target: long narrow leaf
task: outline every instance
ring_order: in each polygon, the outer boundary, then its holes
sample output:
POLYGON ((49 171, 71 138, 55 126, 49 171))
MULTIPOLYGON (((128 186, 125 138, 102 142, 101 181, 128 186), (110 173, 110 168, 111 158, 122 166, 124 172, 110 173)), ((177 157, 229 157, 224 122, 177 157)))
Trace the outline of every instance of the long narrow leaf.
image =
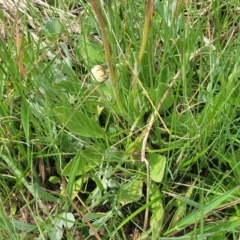
POLYGON ((195 223, 208 213, 215 209, 217 207, 225 200, 231 196, 235 191, 239 189, 239 187, 237 187, 216 198, 204 206, 204 207, 197 210, 192 213, 180 221, 176 225, 175 227, 166 232, 165 232, 164 236, 167 236, 172 233, 176 231, 179 231, 195 223))
POLYGON ((91 119, 83 113, 74 109, 69 108, 67 107, 61 106, 53 109, 54 112, 58 119, 60 123, 69 129, 72 133, 82 135, 80 136, 90 137, 103 138, 104 136, 104 132, 100 126, 93 120, 91 119))

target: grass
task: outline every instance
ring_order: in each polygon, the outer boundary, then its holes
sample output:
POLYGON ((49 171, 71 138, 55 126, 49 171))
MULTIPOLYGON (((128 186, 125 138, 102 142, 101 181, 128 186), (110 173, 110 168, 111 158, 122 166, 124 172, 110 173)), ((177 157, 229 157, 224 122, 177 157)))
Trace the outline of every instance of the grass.
POLYGON ((166 240, 215 239, 240 239, 239 189, 240 175, 239 155, 240 124, 239 63, 240 48, 239 41, 239 2, 234 0, 224 2, 219 0, 198 2, 186 1, 127 1, 119 0, 114 2, 82 1, 51 1, 47 4, 40 1, 20 2, 17 7, 0 1, 0 28, 2 35, 0 39, 0 182, 1 186, 0 197, 0 239, 48 239, 52 240, 71 239, 162 239, 166 240))

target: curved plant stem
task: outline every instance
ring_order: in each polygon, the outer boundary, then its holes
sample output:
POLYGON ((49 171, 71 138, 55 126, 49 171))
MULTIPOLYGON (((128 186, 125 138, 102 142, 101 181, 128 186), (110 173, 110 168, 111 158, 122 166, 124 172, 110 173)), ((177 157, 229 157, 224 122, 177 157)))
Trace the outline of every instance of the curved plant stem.
POLYGON ((99 5, 97 0, 91 0, 89 1, 95 14, 99 24, 102 36, 106 61, 108 67, 109 73, 109 77, 113 88, 114 94, 114 96, 118 104, 119 104, 118 98, 119 100, 118 89, 116 84, 115 73, 114 68, 112 63, 111 48, 107 37, 106 28, 103 15, 102 14, 100 10, 98 5, 99 5))
MULTIPOLYGON (((137 77, 136 76, 138 73, 138 66, 137 66, 142 60, 145 50, 149 33, 149 30, 151 26, 154 9, 154 1, 152 0, 147 0, 146 7, 145 18, 143 32, 142 41, 140 51, 138 57, 138 61, 136 61, 135 65, 135 76, 132 81, 136 81, 137 77)), ((145 149, 142 149, 141 156, 141 161, 145 162, 146 168, 146 176, 147 174, 146 183, 146 203, 147 205, 150 199, 150 181, 149 164, 145 156, 145 152, 146 146, 145 149)), ((143 228, 145 232, 147 230, 149 214, 149 207, 147 207, 145 211, 144 223, 143 228)), ((147 139, 152 126, 148 125, 147 127, 145 137, 147 134, 147 139)), ((133 86, 137 84, 133 82, 133 86)))
MULTIPOLYGON (((149 165, 148 161, 146 157, 146 148, 149 135, 151 129, 155 120, 156 116, 157 116, 160 109, 169 92, 173 86, 176 81, 179 77, 181 73, 181 71, 180 69, 174 77, 172 81, 169 85, 168 89, 166 90, 157 107, 153 114, 152 114, 149 122, 145 131, 146 131, 144 136, 142 145, 141 154, 141 161, 145 163, 146 167, 147 180, 146 185, 146 200, 148 204, 150 197, 150 180, 149 165)), ((145 231, 147 230, 149 213, 149 208, 146 208, 145 213, 144 224, 143 228, 145 231)))
MULTIPOLYGON (((150 119, 148 124, 147 125, 143 139, 141 151, 141 161, 145 163, 146 164, 147 178, 147 182, 146 197, 148 202, 149 202, 149 198, 150 180, 149 166, 148 161, 146 157, 146 151, 147 143, 150 131, 156 118, 157 115, 158 117, 158 112, 159 112, 164 101, 172 88, 176 82, 179 78, 182 72, 180 68, 173 78, 161 99, 160 100, 150 119)), ((190 55, 189 61, 191 61, 195 58, 201 53, 202 49, 208 45, 209 45, 215 41, 217 39, 213 39, 215 40, 209 42, 209 43, 204 46, 200 48, 195 52, 190 55)), ((148 220, 149 210, 147 207, 145 213, 144 226, 144 230, 146 231, 148 223, 148 220)))
POLYGON ((67 197, 71 203, 73 207, 82 218, 87 224, 92 231, 97 240, 101 240, 101 238, 97 231, 90 222, 80 210, 72 200, 68 193, 67 192, 65 188, 64 191, 67 197))

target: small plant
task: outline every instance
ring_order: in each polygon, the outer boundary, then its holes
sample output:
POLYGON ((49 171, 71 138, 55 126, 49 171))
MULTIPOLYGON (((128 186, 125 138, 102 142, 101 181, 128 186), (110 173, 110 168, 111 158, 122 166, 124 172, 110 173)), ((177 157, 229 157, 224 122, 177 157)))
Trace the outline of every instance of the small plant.
POLYGON ((0 239, 135 239, 239 239, 239 147, 239 66, 238 3, 233 0, 226 3, 216 0, 212 2, 158 1, 93 1, 51 1, 47 3, 39 1, 20 1, 16 5, 11 1, 7 4, 0 1, 0 31, 4 37, 0 39, 0 152, 0 182, 2 186, 0 194, 0 210, 2 218, 0 222, 0 239))

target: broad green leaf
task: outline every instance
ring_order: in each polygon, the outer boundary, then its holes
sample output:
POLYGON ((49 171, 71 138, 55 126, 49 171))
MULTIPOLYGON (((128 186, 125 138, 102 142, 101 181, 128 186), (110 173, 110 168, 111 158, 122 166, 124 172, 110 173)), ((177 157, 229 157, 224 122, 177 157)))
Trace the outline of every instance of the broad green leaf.
POLYGON ((75 218, 73 214, 69 212, 65 213, 66 212, 62 213, 61 213, 57 216, 56 221, 57 224, 56 225, 61 228, 66 227, 68 229, 69 229, 74 226, 75 218))
POLYGON ((57 39, 59 37, 63 30, 63 27, 60 21, 58 20, 60 19, 51 19, 46 21, 44 26, 41 30, 41 33, 46 36, 53 39, 57 39))
POLYGON ((16 214, 18 210, 17 209, 17 205, 16 204, 12 204, 12 206, 10 208, 10 214, 11 216, 16 215, 16 214))
POLYGON ((150 168, 150 176, 153 181, 157 182, 161 182, 163 178, 165 170, 166 162, 166 157, 159 154, 153 153, 152 153, 148 155, 148 159, 150 168))
MULTIPOLYGON (((167 125, 171 126, 172 123, 174 123, 174 129, 173 127, 174 134, 181 136, 183 136, 190 133, 191 132, 196 131, 196 121, 193 116, 189 112, 185 112, 185 113, 179 115, 176 110, 171 115, 163 118, 165 123, 167 123, 167 125)), ((172 143, 175 146, 176 146, 177 142, 179 142, 179 140, 172 143)), ((181 140, 180 140, 181 143, 183 141, 181 140)), ((170 144, 171 144, 171 143, 167 143, 170 144)))
POLYGON ((38 185, 39 184, 34 183, 32 186, 34 189, 35 194, 36 198, 38 198, 42 200, 54 202, 57 202, 58 200, 59 199, 48 192, 43 188, 38 185))
POLYGON ((55 87, 61 91, 67 91, 69 93, 76 93, 81 91, 82 92, 88 88, 84 87, 81 88, 81 85, 79 83, 70 81, 62 80, 58 80, 53 83, 54 87, 55 87))
POLYGON ((74 109, 69 108, 67 107, 61 106, 53 109, 53 111, 58 119, 60 123, 70 130, 73 134, 78 134, 82 136, 88 137, 99 138, 103 138, 104 136, 104 132, 100 126, 93 120, 91 119, 83 113, 74 109))
POLYGON ((118 198, 121 204, 124 205, 129 203, 134 202, 138 200, 142 197, 142 190, 143 182, 140 180, 138 179, 134 179, 128 182, 128 183, 121 186, 118 193, 118 198))
POLYGON ((35 231, 33 230, 37 229, 37 226, 35 225, 30 224, 17 220, 14 219, 11 221, 15 228, 22 231, 23 232, 27 233, 28 232, 35 231))
POLYGON ((71 213, 60 213, 53 222, 53 225, 50 230, 49 235, 51 240, 62 240, 64 231, 64 228, 70 229, 69 228, 73 227, 73 226, 75 222, 75 218, 73 214, 71 213))
POLYGON ((101 163, 102 159, 102 155, 98 152, 93 150, 93 148, 91 148, 84 151, 83 150, 81 162, 80 160, 79 162, 79 157, 78 155, 71 159, 69 163, 64 167, 62 174, 62 176, 70 176, 70 175, 72 172, 73 167, 77 169, 76 170, 74 173, 75 176, 78 176, 83 175, 90 171, 92 169, 93 169, 101 163))
POLYGON ((97 43, 93 41, 91 41, 86 37, 83 36, 83 34, 80 38, 80 46, 79 50, 82 58, 83 58, 85 62, 89 64, 90 67, 92 67, 97 64, 101 64, 105 62, 104 57, 103 48, 97 43))
POLYGON ((48 180, 50 182, 54 184, 56 184, 60 182, 61 180, 59 177, 55 176, 50 176, 48 180))
MULTIPOLYGON (((162 83, 159 83, 157 88, 155 89, 154 94, 156 102, 156 104, 158 104, 160 100, 161 100, 165 93, 168 88, 168 85, 166 83, 160 82, 162 83)), ((166 110, 173 105, 174 101, 174 97, 173 90, 170 90, 167 95, 163 102, 161 107, 160 110, 161 112, 166 110)))
POLYGON ((150 200, 155 200, 153 199, 159 198, 159 200, 155 202, 150 206, 151 214, 150 224, 152 232, 152 239, 155 240, 159 239, 161 231, 161 227, 163 222, 164 216, 164 210, 161 198, 161 196, 159 188, 156 184, 157 183, 152 182, 150 188, 150 200))

